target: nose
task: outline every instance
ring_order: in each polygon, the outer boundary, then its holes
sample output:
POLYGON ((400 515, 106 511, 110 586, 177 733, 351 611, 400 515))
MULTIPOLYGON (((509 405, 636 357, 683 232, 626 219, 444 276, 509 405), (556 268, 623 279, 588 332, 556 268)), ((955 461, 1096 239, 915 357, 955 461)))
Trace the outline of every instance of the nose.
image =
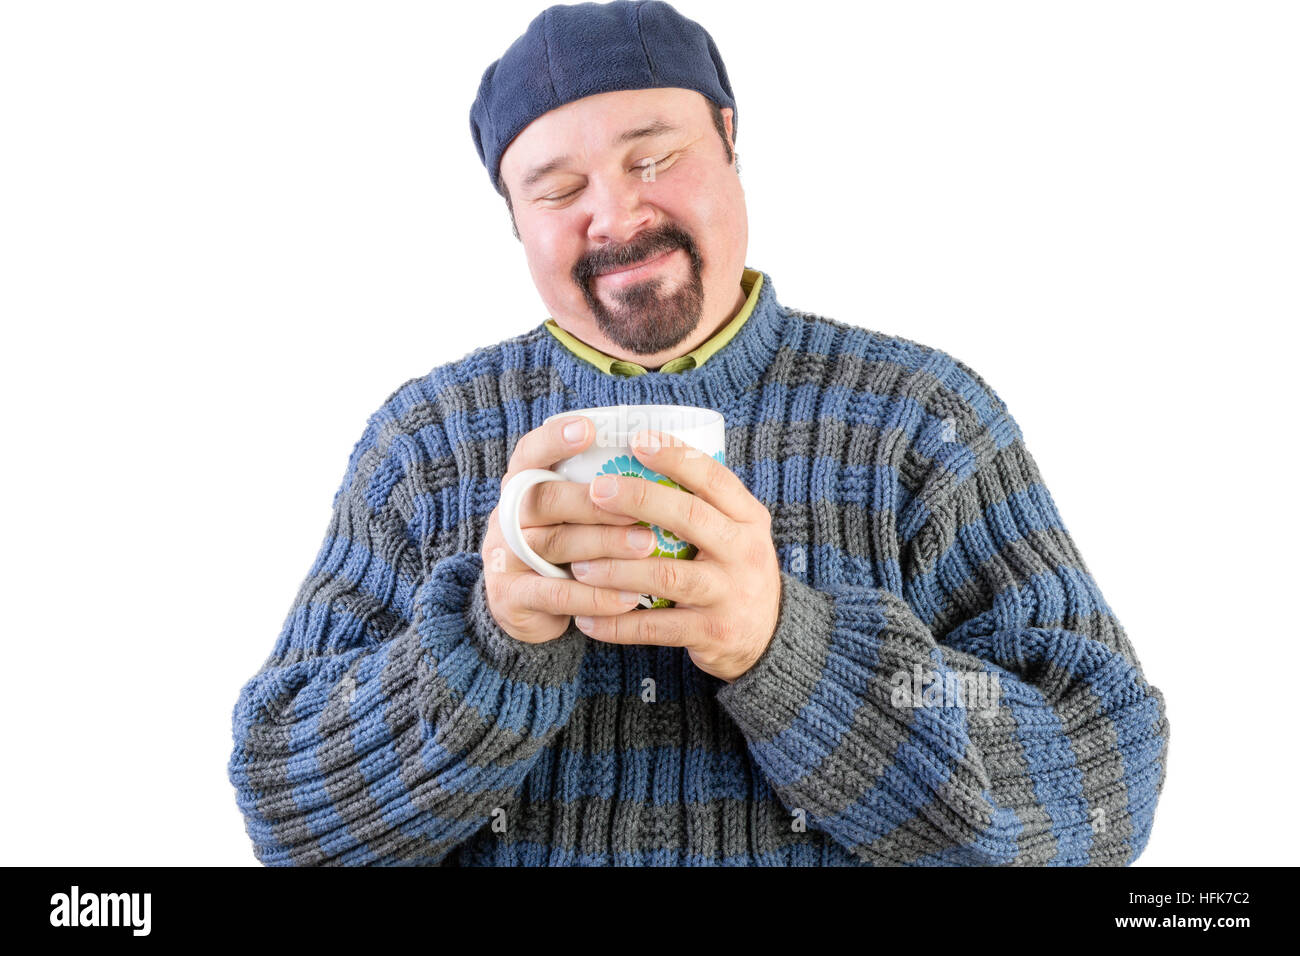
POLYGON ((624 247, 655 222, 656 210, 646 202, 646 189, 639 176, 630 174, 616 179, 605 177, 591 177, 586 196, 590 203, 591 219, 588 229, 588 237, 594 244, 624 247))

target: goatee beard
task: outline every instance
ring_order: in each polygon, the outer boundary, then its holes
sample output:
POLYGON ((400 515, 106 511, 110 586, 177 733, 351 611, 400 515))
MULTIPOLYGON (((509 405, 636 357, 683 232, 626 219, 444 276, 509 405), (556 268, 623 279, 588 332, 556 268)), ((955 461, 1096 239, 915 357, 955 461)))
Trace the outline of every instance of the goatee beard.
POLYGON ((600 330, 611 342, 637 355, 655 355, 682 343, 698 327, 704 308, 703 263, 691 237, 675 226, 667 226, 657 232, 642 236, 636 244, 596 262, 581 261, 574 269, 574 277, 600 330), (690 259, 689 277, 666 296, 662 290, 674 280, 658 275, 609 292, 619 303, 614 309, 609 309, 595 293, 595 277, 599 270, 642 260, 681 248, 690 259))

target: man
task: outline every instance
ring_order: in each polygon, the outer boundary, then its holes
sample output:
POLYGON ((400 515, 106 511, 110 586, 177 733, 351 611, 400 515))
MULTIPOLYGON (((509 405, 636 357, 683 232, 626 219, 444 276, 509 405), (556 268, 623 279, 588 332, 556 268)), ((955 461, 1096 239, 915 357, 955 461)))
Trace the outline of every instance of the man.
POLYGON ((712 37, 666 3, 651 1, 549 7, 484 75, 470 116, 475 145, 523 243, 532 277, 553 319, 402 384, 373 416, 350 456, 326 537, 271 655, 238 697, 229 774, 258 857, 265 864, 555 865, 1128 864, 1145 848, 1165 774, 1168 728, 1162 694, 1146 681, 1132 647, 1077 551, 1006 406, 976 373, 942 351, 780 305, 769 274, 745 267, 747 218, 735 161, 736 101, 712 37), (594 406, 655 403, 717 408, 726 418, 726 466, 657 432, 641 436, 636 456, 696 494, 633 477, 532 488, 520 512, 530 546, 551 563, 570 563, 575 580, 541 578, 505 547, 495 504, 510 476, 572 456, 596 439, 589 419, 547 415, 594 406), (633 534, 640 520, 666 527, 700 548, 694 561, 653 558, 633 534), (633 610, 638 591, 672 597, 675 607, 633 610))

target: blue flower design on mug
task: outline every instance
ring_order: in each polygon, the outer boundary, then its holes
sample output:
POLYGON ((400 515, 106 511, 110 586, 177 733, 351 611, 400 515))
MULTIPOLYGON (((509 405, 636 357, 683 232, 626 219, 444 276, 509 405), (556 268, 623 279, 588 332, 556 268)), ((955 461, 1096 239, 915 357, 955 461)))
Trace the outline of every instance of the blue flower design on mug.
MULTIPOLYGON (((603 464, 598 473, 642 478, 673 488, 682 488, 678 483, 646 466, 632 455, 618 455, 603 464)), ((650 527, 656 538, 656 549, 650 556, 658 556, 685 559, 693 558, 698 550, 695 546, 679 538, 671 531, 652 525, 645 521, 638 521, 641 525, 650 527)), ((639 607, 648 608, 674 606, 671 600, 643 594, 639 607)), ((725 464, 725 451, 719 451, 711 456, 721 464, 725 464)))
MULTIPOLYGON (((638 477, 674 488, 681 488, 678 483, 646 466, 634 457, 629 455, 619 455, 609 460, 601 467, 600 474, 611 474, 622 476, 638 477)), ((694 553, 693 546, 678 537, 668 530, 640 520, 639 524, 650 527, 656 538, 656 555, 670 557, 691 557, 694 553)))

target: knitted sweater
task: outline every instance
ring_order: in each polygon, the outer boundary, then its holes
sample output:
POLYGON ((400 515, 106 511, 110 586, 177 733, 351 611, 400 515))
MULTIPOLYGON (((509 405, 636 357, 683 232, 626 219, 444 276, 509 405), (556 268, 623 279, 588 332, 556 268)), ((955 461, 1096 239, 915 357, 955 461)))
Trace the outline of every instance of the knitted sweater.
POLYGON ((237 697, 229 773, 257 858, 266 865, 656 865, 1129 864, 1146 846, 1165 772, 1169 731, 1162 692, 1146 682, 1132 646, 1073 543, 1007 406, 972 369, 938 349, 782 306, 765 272, 752 313, 731 340, 698 368, 624 376, 606 373, 575 355, 541 325, 403 383, 368 420, 335 494, 327 533, 267 659, 237 697), (726 463, 770 512, 781 585, 779 616, 770 646, 751 669, 730 684, 698 670, 682 648, 604 644, 571 627, 554 642, 520 643, 497 625, 486 603, 481 545, 514 444, 553 412, 624 403, 669 403, 716 408, 726 417, 726 463))

